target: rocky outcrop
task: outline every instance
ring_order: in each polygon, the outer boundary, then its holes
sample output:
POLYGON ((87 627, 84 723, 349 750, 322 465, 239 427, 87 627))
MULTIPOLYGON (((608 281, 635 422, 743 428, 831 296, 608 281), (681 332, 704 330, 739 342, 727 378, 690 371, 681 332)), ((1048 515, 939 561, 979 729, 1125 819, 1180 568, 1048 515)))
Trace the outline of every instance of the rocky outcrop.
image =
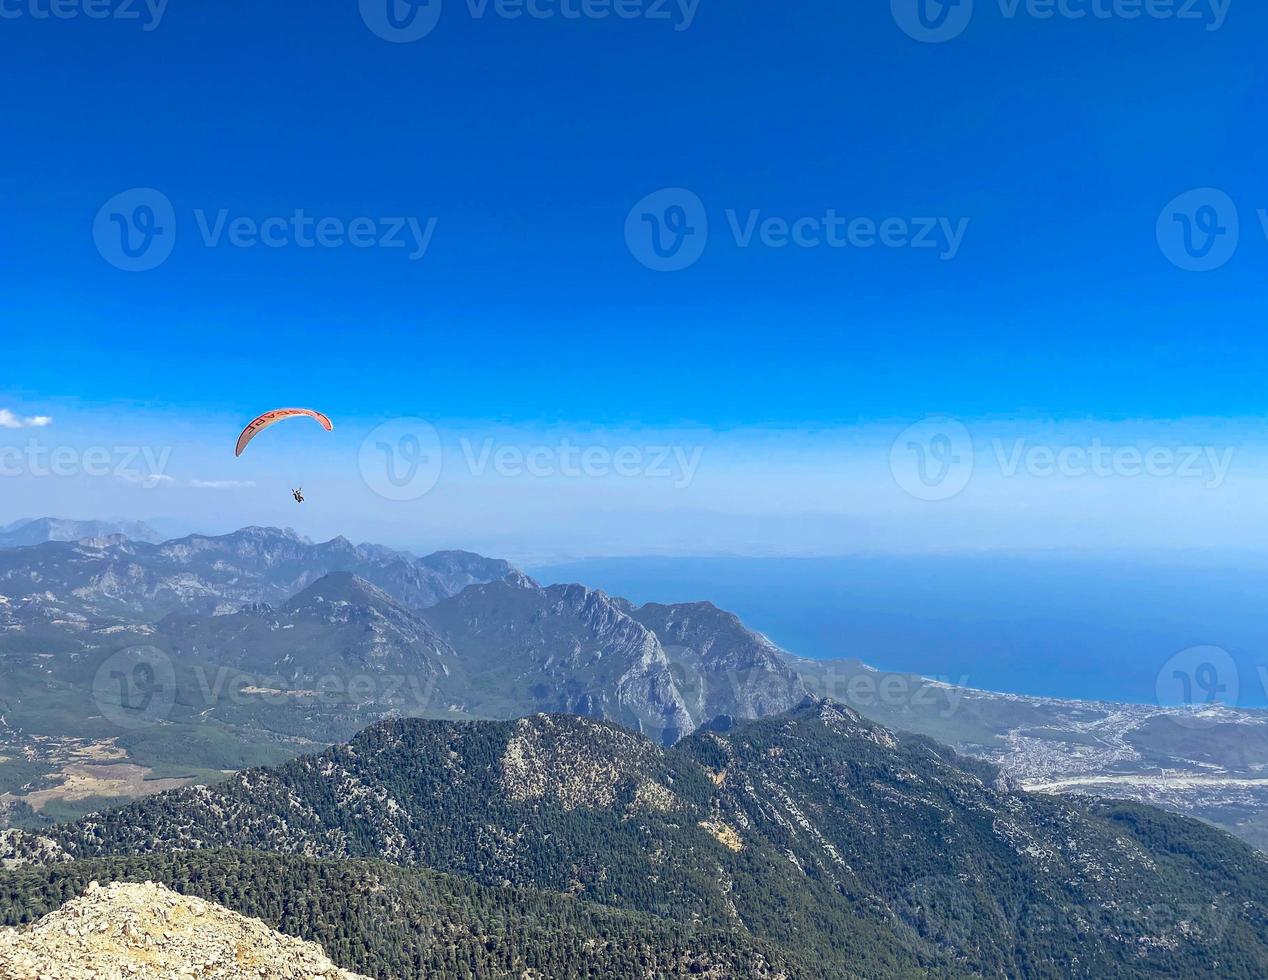
POLYGON ((697 724, 723 714, 743 719, 754 719, 787 711, 798 705, 807 692, 806 684, 788 662, 788 655, 761 634, 746 628, 738 617, 707 602, 670 605, 651 603, 630 611, 631 617, 653 632, 676 668, 677 683, 697 724))
POLYGON ((143 977, 147 980, 187 980, 194 977, 235 980, 367 980, 336 967, 318 945, 278 934, 263 923, 197 898, 184 897, 158 884, 113 884, 103 888, 93 882, 85 894, 28 928, 0 930, 0 975, 9 980, 115 980, 143 977))
POLYGON ((539 711, 572 713, 609 720, 669 745, 694 729, 696 723, 677 686, 670 661, 655 634, 629 616, 622 601, 579 585, 543 587, 523 574, 513 574, 499 582, 472 587, 426 611, 425 616, 458 653, 470 683, 464 708, 474 713, 501 714, 510 701, 516 714, 539 711))

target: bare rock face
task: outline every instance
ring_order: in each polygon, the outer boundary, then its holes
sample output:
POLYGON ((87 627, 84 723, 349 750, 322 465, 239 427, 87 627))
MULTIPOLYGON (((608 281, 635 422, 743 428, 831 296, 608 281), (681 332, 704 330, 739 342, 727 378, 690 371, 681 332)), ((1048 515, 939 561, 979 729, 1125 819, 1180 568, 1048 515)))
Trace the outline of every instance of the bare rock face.
POLYGON ((786 712, 796 707, 808 691, 804 680, 788 665, 788 655, 764 636, 746 628, 738 617, 706 602, 671 605, 651 603, 630 610, 629 615, 656 635, 675 669, 677 683, 697 725, 722 714, 741 719, 753 719, 786 712))
POLYGON ((318 945, 283 936, 257 920, 247 918, 200 899, 185 897, 157 884, 113 884, 103 888, 93 883, 84 895, 26 929, 0 929, 0 975, 8 980, 115 980, 144 977, 148 980, 187 980, 194 977, 233 980, 367 980, 335 967, 318 945))
POLYGON ((639 732, 665 744, 672 744, 697 726, 674 680, 673 666, 654 633, 629 616, 625 602, 576 584, 543 587, 523 574, 512 574, 498 582, 473 586, 425 611, 425 617, 453 649, 460 652, 462 665, 471 679, 464 706, 475 713, 501 714, 511 692, 519 714, 543 712, 568 713, 604 719, 639 732), (498 678, 490 696, 488 679, 498 678))

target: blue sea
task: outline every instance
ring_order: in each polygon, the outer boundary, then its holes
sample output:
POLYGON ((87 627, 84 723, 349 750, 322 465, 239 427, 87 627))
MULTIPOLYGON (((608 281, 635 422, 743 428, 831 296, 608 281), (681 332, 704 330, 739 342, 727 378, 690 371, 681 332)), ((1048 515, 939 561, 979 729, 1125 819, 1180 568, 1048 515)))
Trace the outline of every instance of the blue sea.
POLYGON ((528 569, 542 582, 580 582, 639 603, 707 600, 732 611, 783 648, 810 658, 856 657, 879 668, 916 672, 990 690, 1040 695, 1150 703, 1179 703, 1163 693, 1174 689, 1178 666, 1202 684, 1219 687, 1219 700, 1248 707, 1268 707, 1268 558, 1204 553, 1192 556, 1140 557, 957 556, 807 558, 620 558, 587 560, 528 569), (1189 650, 1214 646, 1229 653, 1217 672, 1203 672, 1210 655, 1189 650))

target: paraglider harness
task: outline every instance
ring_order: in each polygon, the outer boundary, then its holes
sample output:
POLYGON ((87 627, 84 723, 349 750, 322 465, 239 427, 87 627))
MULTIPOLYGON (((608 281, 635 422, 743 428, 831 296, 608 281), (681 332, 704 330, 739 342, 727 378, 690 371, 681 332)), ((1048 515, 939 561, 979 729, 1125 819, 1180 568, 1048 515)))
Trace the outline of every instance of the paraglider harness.
POLYGON ((305 500, 303 493, 302 488, 292 490, 293 496, 296 502, 302 504, 305 500))

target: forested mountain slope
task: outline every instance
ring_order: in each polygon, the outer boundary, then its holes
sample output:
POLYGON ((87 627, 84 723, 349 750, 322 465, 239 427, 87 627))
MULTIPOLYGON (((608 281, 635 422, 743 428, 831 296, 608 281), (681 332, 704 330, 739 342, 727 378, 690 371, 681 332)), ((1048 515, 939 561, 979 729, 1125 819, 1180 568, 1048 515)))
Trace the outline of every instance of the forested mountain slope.
POLYGON ((1268 976, 1268 879, 1264 857, 1239 842, 1193 822, 1131 805, 1111 806, 1018 793, 988 764, 967 761, 921 737, 900 737, 833 702, 810 700, 790 714, 745 724, 725 733, 702 731, 670 749, 611 725, 577 717, 543 716, 507 723, 458 723, 400 720, 377 724, 349 744, 272 769, 246 771, 215 787, 184 789, 7 845, 11 857, 39 845, 75 858, 240 846, 313 857, 385 857, 404 866, 434 868, 481 882, 573 893, 604 905, 741 933, 866 977, 911 976, 923 970, 993 976, 1107 976, 1198 975, 1256 977, 1268 976))
POLYGON ((670 980, 713 977, 722 980, 825 980, 838 977, 734 930, 699 927, 603 907, 566 896, 518 888, 486 887, 462 878, 372 861, 321 861, 297 856, 216 850, 102 859, 0 872, 0 926, 28 923, 83 894, 91 882, 154 881, 260 920, 288 935, 317 942, 341 966, 381 980, 493 980, 640 977, 650 974, 670 980))

